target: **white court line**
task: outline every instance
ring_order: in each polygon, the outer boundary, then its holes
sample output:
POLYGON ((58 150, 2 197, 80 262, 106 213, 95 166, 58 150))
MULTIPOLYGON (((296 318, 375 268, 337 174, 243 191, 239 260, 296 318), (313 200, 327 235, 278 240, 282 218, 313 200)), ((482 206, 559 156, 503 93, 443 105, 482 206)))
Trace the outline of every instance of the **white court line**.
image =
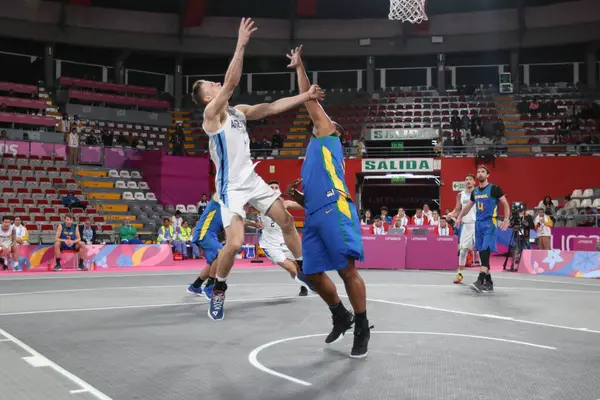
MULTIPOLYGON (((533 279, 522 278, 506 276, 509 272, 492 271, 494 280, 498 279, 531 282, 540 283, 573 285, 584 286, 588 286, 600 288, 600 284, 586 283, 577 281, 584 280, 589 280, 594 281, 594 279, 577 278, 569 277, 565 277, 566 279, 561 281, 541 279, 537 279, 534 277, 544 277, 544 275, 522 274, 516 274, 526 276, 531 276, 533 279)), ((444 275, 453 275, 457 272, 455 271, 444 272, 440 271, 426 271, 433 274, 444 275)), ((470 276, 477 276, 479 271, 467 271, 463 272, 463 275, 470 276)), ((403 270, 407 272, 425 272, 422 270, 403 270)))
MULTIPOLYGON (((0 293, 0 297, 21 296, 30 295, 87 292, 101 291, 120 290, 160 289, 165 288, 182 288, 186 285, 159 285, 137 286, 102 287, 94 288, 64 289, 26 292, 4 293, 0 293)), ((434 288, 454 290, 463 290, 464 286, 460 285, 440 284, 442 285, 422 284, 410 284, 366 283, 367 287, 397 287, 434 288)), ((562 289, 525 287, 506 287, 502 286, 498 291, 509 290, 518 291, 522 290, 535 291, 563 292, 572 293, 583 293, 600 295, 600 290, 596 291, 592 290, 562 289)), ((277 287, 284 286, 298 286, 298 283, 257 283, 255 284, 230 284, 229 287, 234 287, 251 286, 260 287, 273 286, 277 287)), ((336 286, 343 287, 345 284, 336 284, 336 286)))
MULTIPOLYGON (((275 345, 292 341, 317 337, 322 337, 328 334, 314 334, 287 338, 270 342, 262 345, 252 350, 248 357, 248 360, 252 366, 266 373, 289 381, 298 384, 305 386, 312 386, 311 383, 282 373, 278 372, 263 365, 258 359, 258 354, 264 350, 275 345)), ((425 335, 443 336, 480 339, 502 342, 533 347, 549 350, 556 350, 558 348, 525 342, 506 339, 482 336, 463 334, 436 332, 422 332, 400 331, 380 331, 372 330, 370 334, 402 334, 425 335)))
MULTIPOLYGON (((173 307, 198 304, 209 304, 205 301, 203 302, 184 302, 172 303, 154 304, 132 305, 86 308, 64 309, 29 311, 16 312, 0 313, 0 317, 7 316, 30 315, 59 313, 78 312, 101 311, 118 310, 139 309, 152 308, 173 307)), ((242 299, 227 299, 227 303, 246 302, 256 302, 273 301, 293 299, 298 299, 300 296, 271 297, 242 299)), ((319 298, 315 295, 310 295, 303 298, 319 298)), ((205 299, 202 297, 198 296, 194 299, 205 299)))
POLYGON ((71 394, 75 394, 86 393, 90 391, 86 389, 78 389, 76 390, 71 390, 70 392, 71 394))
POLYGON ((0 342, 8 342, 11 340, 7 339, 1 339, 0 337, 0 342))
MULTIPOLYGON (((501 320, 525 324, 561 329, 599 334, 600 334, 600 331, 592 330, 584 327, 580 328, 558 325, 539 322, 519 319, 509 317, 486 314, 481 314, 463 311, 440 308, 436 307, 419 305, 407 303, 386 300, 367 298, 367 301, 393 305, 397 305, 405 307, 435 311, 461 315, 501 320)), ((348 295, 340 295, 340 297, 348 298, 348 295)))
POLYGON ((39 353, 29 346, 7 332, 0 328, 0 334, 30 354, 32 358, 36 359, 47 366, 88 392, 98 399, 101 400, 112 400, 112 398, 103 393, 91 385, 75 375, 66 370, 39 353))

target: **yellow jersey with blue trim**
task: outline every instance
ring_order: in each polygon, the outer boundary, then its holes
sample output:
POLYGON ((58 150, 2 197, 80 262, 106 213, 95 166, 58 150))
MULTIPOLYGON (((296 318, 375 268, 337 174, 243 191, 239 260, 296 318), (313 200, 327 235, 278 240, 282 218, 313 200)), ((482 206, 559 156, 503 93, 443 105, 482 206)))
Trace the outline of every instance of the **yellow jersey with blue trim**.
POLYGON ((349 198, 349 192, 345 182, 344 175, 345 171, 344 154, 340 139, 337 136, 332 135, 318 138, 312 137, 306 151, 305 160, 302 167, 302 177, 303 181, 302 186, 304 194, 304 202, 305 214, 309 215, 330 203, 337 202, 340 196, 349 198))

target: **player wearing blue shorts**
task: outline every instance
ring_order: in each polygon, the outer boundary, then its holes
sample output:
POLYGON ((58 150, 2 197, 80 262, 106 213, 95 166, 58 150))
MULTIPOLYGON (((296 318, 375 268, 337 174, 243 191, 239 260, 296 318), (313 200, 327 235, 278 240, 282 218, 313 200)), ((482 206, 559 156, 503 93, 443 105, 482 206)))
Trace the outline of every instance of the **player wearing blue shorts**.
POLYGON ((188 287, 188 292, 195 295, 204 295, 210 300, 215 279, 218 263, 218 256, 219 252, 223 247, 218 239, 218 235, 223 227, 221 216, 221 209, 215 194, 204 210, 195 227, 192 238, 192 242, 199 246, 204 252, 207 264, 198 277, 195 282, 188 287), (206 279, 206 284, 203 291, 202 284, 206 279))
POLYGON ((501 203, 504 209, 504 219, 501 225, 500 229, 505 230, 508 228, 510 211, 508 203, 504 194, 499 186, 492 184, 488 182, 489 174, 488 168, 481 164, 477 169, 477 174, 478 186, 472 191, 470 200, 467 205, 463 208, 455 224, 460 225, 463 217, 468 214, 472 207, 476 205, 475 242, 475 250, 479 252, 481 263, 480 272, 478 278, 471 286, 473 290, 479 293, 486 291, 493 291, 493 284, 490 272, 490 255, 492 251, 496 252, 496 229, 497 209, 498 203, 501 203))
MULTIPOLYGON (((326 339, 325 343, 332 343, 339 339, 354 325, 354 341, 350 356, 354 358, 362 358, 367 355, 370 336, 370 328, 366 313, 366 292, 365 285, 355 266, 355 260, 363 260, 363 249, 358 216, 355 205, 349 195, 344 179, 344 154, 339 137, 343 132, 343 128, 338 124, 332 122, 317 100, 308 100, 305 104, 314 125, 313 132, 314 136, 309 143, 302 168, 302 179, 294 182, 289 188, 288 192, 305 210, 305 222, 302 234, 303 272, 312 283, 316 291, 328 305, 333 316, 333 329, 326 339), (337 271, 343 281, 355 314, 346 309, 339 298, 336 287, 325 271, 337 271), (302 181, 304 193, 299 192, 296 188, 302 181)), ((301 58, 300 47, 293 50, 287 57, 291 60, 289 67, 297 71, 299 89, 301 93, 308 91, 310 86, 301 58)))

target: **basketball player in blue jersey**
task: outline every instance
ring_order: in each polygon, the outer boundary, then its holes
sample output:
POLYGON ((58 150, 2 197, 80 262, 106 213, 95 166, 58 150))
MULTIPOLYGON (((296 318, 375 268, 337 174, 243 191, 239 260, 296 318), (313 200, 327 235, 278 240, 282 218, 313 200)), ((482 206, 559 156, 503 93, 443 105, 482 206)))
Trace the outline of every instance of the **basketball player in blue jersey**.
MULTIPOLYGON (((313 134, 307 149, 302 169, 302 182, 304 194, 295 189, 301 180, 293 183, 287 192, 305 209, 305 222, 303 230, 302 247, 304 258, 302 269, 305 275, 312 283, 316 291, 329 307, 333 317, 333 329, 324 341, 329 344, 338 341, 354 324, 354 341, 350 356, 354 358, 362 358, 367 356, 370 330, 366 312, 366 292, 365 285, 355 266, 355 260, 363 260, 363 250, 358 215, 344 180, 344 155, 339 135, 343 135, 343 129, 339 124, 332 122, 317 100, 309 100, 305 104, 314 125, 313 134), (338 295, 335 285, 325 272, 334 270, 343 280, 353 309, 354 315, 344 307, 338 295)), ((296 70, 300 92, 306 92, 310 86, 301 58, 299 46, 288 55, 290 62, 289 67, 296 70)))
POLYGON ((471 286, 473 290, 479 293, 486 291, 490 292, 493 291, 493 283, 490 271, 490 253, 497 251, 496 240, 496 228, 497 209, 498 203, 502 204, 504 213, 504 219, 499 229, 506 230, 509 225, 510 208, 507 199, 499 186, 489 183, 489 171, 486 166, 480 165, 477 169, 477 174, 478 186, 472 191, 470 200, 466 206, 464 206, 457 219, 456 225, 460 226, 463 217, 467 215, 473 206, 476 206, 475 239, 475 250, 479 252, 481 264, 480 272, 478 278, 471 286))
POLYGON ((237 47, 225 76, 223 84, 201 80, 194 83, 192 93, 193 99, 196 103, 205 105, 203 124, 203 129, 209 137, 210 154, 216 168, 216 185, 221 211, 221 215, 226 234, 226 244, 220 252, 218 270, 208 315, 212 320, 222 320, 224 316, 225 293, 227 289, 226 280, 244 240, 244 222, 246 215, 244 207, 248 202, 261 213, 269 216, 281 227, 286 244, 298 264, 302 265, 302 245, 291 215, 287 211, 280 197, 281 193, 272 190, 254 170, 254 165, 251 159, 246 121, 263 119, 269 116, 281 113, 298 106, 312 99, 323 98, 323 93, 316 84, 300 95, 280 99, 274 102, 250 106, 246 105, 230 106, 229 101, 241 78, 244 52, 252 34, 257 29, 251 19, 242 19, 238 35, 237 47))
POLYGON ((218 235, 223 226, 222 224, 220 206, 216 194, 214 194, 199 219, 194 229, 192 240, 195 243, 204 251, 207 264, 198 277, 195 282, 188 287, 188 292, 199 296, 204 294, 207 299, 211 299, 218 263, 217 261, 219 253, 223 247, 218 239, 218 235), (202 285, 205 280, 207 282, 203 290, 202 285))

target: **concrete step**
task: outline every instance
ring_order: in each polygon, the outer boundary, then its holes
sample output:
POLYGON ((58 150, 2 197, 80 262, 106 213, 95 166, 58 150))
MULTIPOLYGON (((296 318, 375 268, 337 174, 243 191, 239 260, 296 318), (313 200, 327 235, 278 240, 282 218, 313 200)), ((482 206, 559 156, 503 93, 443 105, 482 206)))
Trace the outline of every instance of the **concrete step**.
POLYGON ((304 141, 287 141, 283 143, 283 148, 300 148, 305 147, 304 145, 304 141))
POLYGON ((528 144, 528 139, 510 139, 512 140, 507 140, 507 144, 512 145, 524 144, 528 144))
POLYGON ((286 149, 288 150, 280 150, 279 153, 282 156, 300 156, 301 154, 301 150, 292 150, 286 149))
POLYGON ((308 126, 310 124, 310 120, 308 119, 304 120, 295 120, 293 123, 294 126, 308 126))
POLYGON ((306 126, 303 126, 299 127, 295 127, 289 128, 289 132, 304 132, 308 133, 308 127, 306 126))
POLYGON ((288 134, 287 137, 288 140, 297 140, 304 141, 306 138, 307 134, 288 134))

